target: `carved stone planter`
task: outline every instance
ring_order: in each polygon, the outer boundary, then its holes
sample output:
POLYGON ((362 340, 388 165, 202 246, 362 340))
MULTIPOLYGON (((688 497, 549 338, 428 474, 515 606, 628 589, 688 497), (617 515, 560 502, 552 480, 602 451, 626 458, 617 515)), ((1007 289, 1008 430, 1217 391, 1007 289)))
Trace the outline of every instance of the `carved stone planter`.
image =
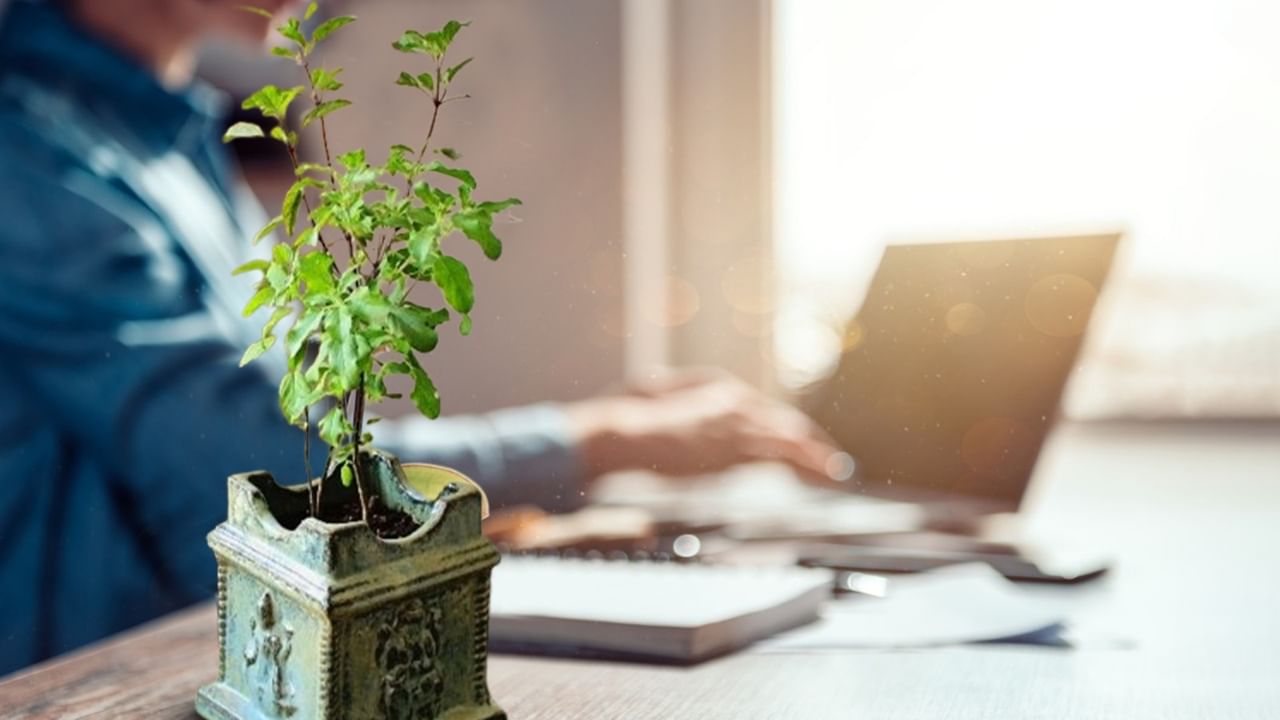
MULTIPOLYGON (((486 677, 490 572, 499 555, 480 532, 483 495, 468 479, 446 468, 401 465, 388 455, 369 455, 367 476, 384 505, 411 514, 422 525, 406 538, 382 540, 365 523, 326 524, 307 517, 306 489, 279 487, 268 473, 251 473, 229 477, 229 518, 211 533, 208 541, 218 559, 218 624, 220 653, 218 681, 199 690, 195 706, 200 715, 211 720, 262 720, 281 717, 302 720, 481 720, 507 717, 490 699, 486 677)), ((330 482, 325 490, 324 505, 342 503, 353 490, 330 482)))

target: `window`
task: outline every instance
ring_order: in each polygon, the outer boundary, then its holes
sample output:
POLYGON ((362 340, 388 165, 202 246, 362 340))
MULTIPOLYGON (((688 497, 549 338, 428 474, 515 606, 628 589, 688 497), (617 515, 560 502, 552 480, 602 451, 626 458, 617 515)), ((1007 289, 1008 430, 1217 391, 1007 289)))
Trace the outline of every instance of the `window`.
POLYGON ((1078 414, 1272 415, 1280 412, 1280 131, 1280 50, 1272 30, 1280 24, 1280 5, 1242 0, 1191 0, 1174 4, 1133 0, 978 0, 957 4, 941 0, 783 0, 774 9, 775 244, 778 302, 774 333, 779 380, 793 388, 823 374, 840 350, 839 324, 854 310, 884 243, 900 236, 975 237, 1099 227, 1125 227, 1129 244, 1096 320, 1089 351, 1068 407, 1078 414))

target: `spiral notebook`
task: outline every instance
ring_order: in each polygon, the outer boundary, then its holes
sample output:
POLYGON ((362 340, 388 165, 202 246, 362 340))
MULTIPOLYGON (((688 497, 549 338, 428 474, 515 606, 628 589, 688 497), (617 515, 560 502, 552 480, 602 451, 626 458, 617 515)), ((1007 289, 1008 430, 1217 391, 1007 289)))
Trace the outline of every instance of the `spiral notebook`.
POLYGON ((491 647, 497 651, 601 657, 628 657, 686 663, 721 655, 776 633, 817 620, 822 603, 830 596, 834 576, 830 571, 806 568, 755 568, 687 564, 571 559, 509 556, 494 570, 490 628, 491 647))

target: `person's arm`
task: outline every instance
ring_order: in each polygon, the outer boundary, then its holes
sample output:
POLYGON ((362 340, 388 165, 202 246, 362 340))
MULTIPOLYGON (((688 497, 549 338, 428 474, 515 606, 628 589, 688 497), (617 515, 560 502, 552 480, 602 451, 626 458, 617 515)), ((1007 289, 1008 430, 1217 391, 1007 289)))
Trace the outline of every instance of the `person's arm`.
POLYGON ((567 406, 545 403, 475 415, 432 420, 416 417, 382 421, 372 428, 377 446, 392 452, 405 461, 426 461, 457 469, 478 482, 490 496, 495 510, 522 505, 534 505, 550 512, 564 512, 579 508, 586 502, 587 477, 578 446, 578 439, 567 406))
POLYGON ((418 418, 374 426, 376 441, 405 458, 432 457, 473 477, 494 496, 496 509, 525 503, 553 511, 573 510, 586 503, 590 485, 600 476, 623 470, 647 470, 673 476, 697 475, 717 472, 741 463, 770 461, 788 464, 802 480, 817 486, 845 489, 835 478, 846 457, 837 450, 829 437, 798 409, 764 395, 724 372, 705 368, 671 372, 633 382, 630 393, 600 396, 572 403, 532 405, 468 418, 434 421, 418 418))
POLYGON ((669 371, 634 379, 627 394, 597 397, 567 406, 573 436, 587 480, 619 470, 643 469, 673 476, 699 475, 718 472, 738 464, 763 461, 779 462, 790 466, 800 479, 817 486, 844 489, 838 470, 847 456, 840 452, 829 437, 811 419, 792 406, 769 397, 724 371, 704 367, 669 371))

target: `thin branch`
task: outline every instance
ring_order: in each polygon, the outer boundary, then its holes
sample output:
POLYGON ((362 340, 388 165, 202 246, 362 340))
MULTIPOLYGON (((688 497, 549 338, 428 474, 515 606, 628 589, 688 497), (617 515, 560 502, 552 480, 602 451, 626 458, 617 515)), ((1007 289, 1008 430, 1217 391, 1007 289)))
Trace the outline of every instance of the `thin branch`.
POLYGON ((355 482, 361 506, 362 519, 368 524, 370 507, 366 497, 365 482, 360 453, 364 421, 365 389, 365 377, 361 374, 358 388, 355 393, 355 400, 353 412, 354 438, 354 466, 355 482))
MULTIPOLYGON (((312 76, 312 72, 309 63, 304 55, 299 54, 299 60, 304 70, 310 90, 310 94, 313 104, 313 108, 318 107, 321 103, 321 98, 312 76)), ((319 121, 321 129, 322 141, 326 164, 332 167, 333 163, 330 148, 327 131, 327 126, 324 117, 320 117, 319 121)), ((336 189, 336 185, 331 175, 330 178, 331 185, 336 189)))
MULTIPOLYGON (((432 98, 433 108, 432 115, 427 134, 419 151, 416 160, 416 164, 421 165, 428 149, 436 127, 440 109, 445 103, 447 96, 447 91, 442 88, 441 62, 437 59, 434 85, 432 98)), ((416 179, 416 175, 410 179, 410 187, 412 187, 412 181, 416 179)))
POLYGON ((327 454, 324 468, 316 489, 316 505, 317 511, 316 518, 320 519, 319 513, 321 513, 323 493, 326 481, 331 474, 332 464, 332 448, 327 454))
MULTIPOLYGON (((301 200, 305 208, 308 220, 312 228, 316 230, 316 236, 322 248, 326 253, 330 253, 330 249, 325 240, 320 229, 316 227, 312 214, 312 209, 304 187, 301 196, 301 200)), ((287 141, 288 137, 288 130, 282 121, 278 121, 278 125, 285 134, 286 140, 284 143, 288 152, 294 171, 295 178, 299 178, 300 161, 295 147, 287 141)))
POLYGON ((427 135, 420 149, 416 159, 417 165, 422 163, 427 151, 435 129, 439 113, 439 109, 444 105, 445 100, 437 95, 433 100, 433 111, 427 135))
MULTIPOLYGON (((304 70, 310 90, 310 95, 313 105, 313 109, 319 107, 323 101, 319 91, 314 82, 310 65, 305 55, 300 52, 298 56, 298 60, 304 70)), ((318 118, 320 126, 323 150, 326 164, 332 171, 333 163, 327 132, 327 124, 325 119, 322 115, 318 118)), ((354 241, 349 233, 344 232, 343 235, 347 243, 349 254, 354 258, 355 252, 354 241)), ((332 172, 329 177, 330 185, 336 192, 338 188, 336 180, 332 172)))
POLYGON ((305 473, 304 480, 306 484, 308 499, 310 508, 311 516, 318 518, 318 503, 317 499, 313 493, 312 482, 312 470, 310 460, 310 448, 311 444, 310 431, 310 421, 309 406, 304 408, 304 467, 305 473))

